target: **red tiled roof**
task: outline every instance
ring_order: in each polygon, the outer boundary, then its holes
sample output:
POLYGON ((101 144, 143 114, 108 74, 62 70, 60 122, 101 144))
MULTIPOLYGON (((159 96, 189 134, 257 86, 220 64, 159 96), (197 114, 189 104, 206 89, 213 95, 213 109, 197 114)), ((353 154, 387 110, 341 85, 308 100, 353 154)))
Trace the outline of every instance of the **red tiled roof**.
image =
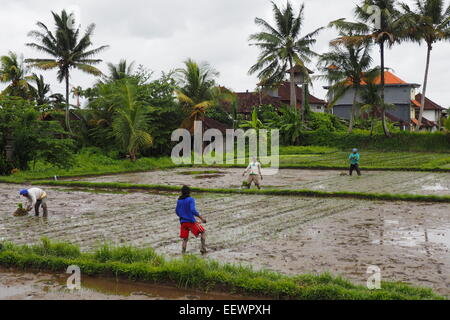
MULTIPOLYGON (((385 80, 385 85, 405 85, 409 84, 392 73, 388 71, 386 71, 384 72, 385 80)), ((381 75, 380 75, 376 77, 374 81, 374 84, 379 85, 381 84, 381 75)), ((365 85, 367 84, 363 79, 361 82, 361 85, 365 85)), ((348 83, 351 83, 349 78, 348 83)))
POLYGON ((419 101, 415 100, 411 100, 411 102, 416 108, 420 108, 421 105, 419 101))
MULTIPOLYGON (((251 113, 254 107, 261 105, 259 104, 268 105, 272 105, 276 107, 280 107, 283 103, 278 99, 270 96, 264 93, 261 93, 261 98, 259 93, 253 92, 243 92, 239 93, 236 93, 238 100, 238 113, 251 113)), ((225 104, 225 108, 229 111, 231 111, 231 107, 229 104, 225 104)))
POLYGON ((224 134, 226 134, 226 130, 231 128, 225 124, 222 123, 218 121, 208 117, 205 117, 203 123, 205 130, 210 129, 217 129, 223 133, 224 134))
MULTIPOLYGON (((254 107, 261 105, 259 104, 268 105, 272 105, 278 108, 284 105, 290 105, 290 82, 284 81, 286 82, 282 82, 278 88, 278 97, 273 97, 265 93, 260 94, 256 92, 246 92, 236 93, 238 100, 238 113, 251 113, 254 107)), ((326 102, 310 94, 309 97, 309 104, 315 104, 326 105, 326 102)), ((297 86, 296 85, 297 104, 302 105, 303 99, 303 89, 297 86)), ((230 104, 225 104, 225 108, 229 111, 231 110, 230 104)))
MULTIPOLYGON (((425 98, 425 103, 424 110, 443 110, 446 109, 426 97, 425 98)), ((417 101, 421 101, 422 97, 422 94, 417 94, 415 98, 417 101)), ((419 102, 417 107, 416 105, 416 108, 420 108, 420 107, 421 104, 419 102)))

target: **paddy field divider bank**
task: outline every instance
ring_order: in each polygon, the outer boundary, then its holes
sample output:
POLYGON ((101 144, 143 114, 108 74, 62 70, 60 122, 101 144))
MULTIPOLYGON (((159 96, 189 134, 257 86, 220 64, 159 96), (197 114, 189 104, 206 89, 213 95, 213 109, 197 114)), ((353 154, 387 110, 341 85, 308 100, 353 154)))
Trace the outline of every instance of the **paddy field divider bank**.
POLYGON ((401 283, 382 281, 380 290, 370 290, 366 287, 354 284, 340 277, 335 277, 329 274, 290 276, 267 270, 254 270, 248 266, 225 264, 191 255, 187 255, 177 259, 168 260, 155 252, 152 248, 136 248, 131 246, 115 247, 105 244, 91 253, 81 252, 78 246, 62 242, 53 242, 44 237, 39 244, 19 246, 9 242, 0 243, 0 266, 11 267, 27 271, 46 271, 62 273, 66 273, 67 267, 75 265, 80 267, 81 275, 113 277, 146 282, 171 285, 181 288, 200 289, 204 291, 218 291, 277 299, 310 300, 440 300, 444 298, 436 294, 429 288, 416 287, 401 283))
MULTIPOLYGON (((225 194, 260 195, 287 196, 307 197, 328 198, 348 198, 366 200, 399 201, 416 202, 446 203, 450 203, 450 196, 423 195, 407 194, 371 193, 340 191, 330 191, 330 192, 311 190, 291 189, 265 189, 259 190, 215 188, 205 188, 191 187, 192 191, 198 193, 225 194)), ((38 185, 85 188, 96 189, 110 189, 133 190, 153 192, 180 192, 180 186, 140 184, 134 184, 110 182, 95 182, 73 181, 35 181, 31 184, 38 185)))

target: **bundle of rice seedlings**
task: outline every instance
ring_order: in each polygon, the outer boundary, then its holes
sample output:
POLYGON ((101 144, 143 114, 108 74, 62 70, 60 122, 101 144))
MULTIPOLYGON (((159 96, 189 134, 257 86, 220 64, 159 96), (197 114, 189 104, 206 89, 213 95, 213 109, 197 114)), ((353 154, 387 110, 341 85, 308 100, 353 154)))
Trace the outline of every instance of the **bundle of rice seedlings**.
POLYGON ((15 211, 13 215, 16 216, 26 216, 28 213, 28 211, 23 208, 23 204, 19 202, 17 210, 15 211))

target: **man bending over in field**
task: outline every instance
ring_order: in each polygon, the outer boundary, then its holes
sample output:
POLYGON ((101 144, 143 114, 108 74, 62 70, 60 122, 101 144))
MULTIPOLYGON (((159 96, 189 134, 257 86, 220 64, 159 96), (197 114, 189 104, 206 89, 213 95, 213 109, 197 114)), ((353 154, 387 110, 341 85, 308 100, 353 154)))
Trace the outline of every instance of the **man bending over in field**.
POLYGON ((42 204, 43 212, 43 216, 46 217, 48 216, 48 212, 46 200, 47 200, 47 196, 46 192, 41 189, 37 188, 32 188, 30 189, 24 189, 20 190, 20 195, 26 198, 28 202, 26 209, 29 213, 34 207, 35 211, 35 215, 39 217, 39 209, 42 204))
POLYGON ((195 237, 201 236, 201 248, 200 252, 204 254, 208 253, 205 247, 206 240, 206 236, 204 227, 199 223, 197 222, 196 217, 200 219, 203 223, 207 223, 207 220, 202 217, 198 212, 195 205, 195 200, 190 195, 190 188, 187 186, 182 186, 182 194, 177 203, 176 209, 176 213, 180 219, 181 226, 180 231, 180 238, 183 239, 182 248, 182 253, 185 254, 189 237, 189 232, 193 233, 195 237))

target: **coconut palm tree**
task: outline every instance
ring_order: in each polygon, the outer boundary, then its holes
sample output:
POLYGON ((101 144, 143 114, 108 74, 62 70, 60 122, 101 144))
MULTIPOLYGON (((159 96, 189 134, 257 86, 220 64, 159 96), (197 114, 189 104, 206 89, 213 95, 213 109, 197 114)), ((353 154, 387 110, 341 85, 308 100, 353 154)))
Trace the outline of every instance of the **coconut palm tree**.
MULTIPOLYGON (((334 106, 338 99, 351 89, 353 89, 354 93, 349 128, 349 132, 352 132, 356 114, 357 101, 364 75, 367 71, 368 73, 372 63, 371 52, 371 42, 366 40, 365 42, 349 44, 338 43, 331 46, 331 51, 322 55, 319 59, 319 65, 325 74, 321 77, 326 79, 333 85, 329 88, 331 100, 328 107, 334 106)), ((353 32, 346 32, 340 31, 340 37, 350 37, 354 35, 353 32)), ((371 70, 370 72, 374 72, 379 73, 378 70, 371 70)))
POLYGON ((207 63, 199 64, 191 59, 189 59, 184 62, 186 68, 176 70, 176 74, 178 85, 176 92, 177 97, 188 117, 182 122, 182 127, 188 129, 193 132, 195 129, 195 122, 204 120, 207 109, 215 105, 217 97, 220 93, 220 88, 216 88, 215 78, 218 76, 218 72, 213 69, 207 63))
POLYGON ((117 65, 110 63, 107 64, 109 74, 110 75, 105 77, 107 81, 113 81, 123 79, 129 77, 133 74, 133 70, 135 62, 128 63, 125 59, 121 59, 117 65))
MULTIPOLYGON (((333 44, 343 43, 348 44, 352 44, 364 42, 370 39, 380 48, 380 95, 384 105, 385 99, 384 91, 385 87, 385 50, 386 46, 391 47, 395 44, 400 42, 405 39, 405 25, 404 20, 397 8, 396 0, 363 0, 361 5, 356 5, 355 14, 359 22, 349 22, 344 19, 339 19, 330 24, 336 26, 339 30, 352 31, 354 34, 350 36, 342 36, 330 42, 333 44), (373 23, 374 13, 370 8, 378 7, 379 12, 379 25, 373 23)), ((386 121, 386 108, 383 104, 381 115, 383 125, 383 129, 386 136, 391 136, 386 121)))
POLYGON ((257 62, 249 69, 249 74, 258 73, 258 77, 264 86, 272 86, 282 81, 288 70, 290 70, 290 103, 292 108, 296 108, 296 103, 297 99, 296 95, 294 73, 294 67, 298 66, 303 72, 304 82, 308 81, 309 77, 305 64, 311 61, 311 58, 317 55, 311 48, 316 41, 316 37, 322 28, 317 29, 309 33, 302 37, 301 33, 304 22, 304 5, 301 5, 300 9, 296 15, 291 3, 287 1, 286 7, 281 9, 272 1, 275 23, 274 27, 266 21, 260 18, 255 19, 255 24, 262 28, 262 31, 251 35, 249 39, 250 45, 258 47, 261 51, 257 62))
POLYGON ((83 90, 82 87, 78 86, 76 87, 74 87, 71 89, 72 97, 76 99, 76 104, 74 106, 78 109, 79 109, 81 105, 80 98, 83 94, 83 90))
POLYGON ((362 113, 366 115, 370 121, 370 135, 373 135, 374 124, 375 120, 381 112, 381 107, 383 104, 380 94, 379 87, 375 82, 375 78, 374 74, 370 74, 364 78, 365 84, 362 88, 360 96, 362 101, 359 103, 359 107, 362 113))
POLYGON ((50 85, 46 83, 43 76, 41 75, 38 76, 37 74, 33 73, 32 78, 32 80, 35 84, 35 97, 37 105, 42 105, 47 104, 49 103, 49 99, 47 95, 50 91, 50 85))
POLYGON ((153 144, 153 139, 148 130, 148 116, 149 106, 143 104, 136 99, 137 91, 136 85, 125 79, 119 81, 115 95, 114 100, 117 104, 115 110, 116 114, 112 123, 113 133, 116 139, 127 153, 132 161, 136 161, 138 152, 143 149, 149 147, 153 144))
POLYGON ((422 93, 421 104, 418 122, 418 129, 422 124, 423 114, 428 83, 428 78, 431 56, 431 52, 435 43, 450 39, 450 5, 445 9, 443 0, 416 0, 416 7, 414 11, 406 4, 402 4, 407 21, 408 29, 408 36, 410 40, 420 43, 424 41, 427 47, 427 52, 425 72, 422 93))
POLYGON ((9 85, 3 90, 2 94, 21 97, 25 99, 30 99, 34 94, 34 89, 29 82, 33 78, 28 73, 29 69, 24 63, 23 57, 19 56, 15 53, 10 51, 7 55, 0 57, 0 82, 9 83, 9 85))
POLYGON ((69 82, 71 69, 77 69, 89 74, 97 76, 102 75, 101 71, 94 66, 103 60, 93 58, 98 54, 106 49, 109 46, 103 46, 93 49, 89 49, 92 45, 91 38, 96 24, 90 24, 82 36, 79 28, 75 29, 71 27, 73 17, 64 10, 59 15, 53 12, 52 13, 55 25, 55 31, 53 32, 42 22, 37 23, 39 30, 30 31, 29 36, 34 38, 37 41, 33 43, 27 43, 28 46, 44 53, 51 57, 47 58, 34 58, 25 60, 32 66, 43 70, 58 69, 57 78, 59 82, 65 81, 66 91, 66 125, 70 132, 69 113, 69 93, 70 87, 69 82))

